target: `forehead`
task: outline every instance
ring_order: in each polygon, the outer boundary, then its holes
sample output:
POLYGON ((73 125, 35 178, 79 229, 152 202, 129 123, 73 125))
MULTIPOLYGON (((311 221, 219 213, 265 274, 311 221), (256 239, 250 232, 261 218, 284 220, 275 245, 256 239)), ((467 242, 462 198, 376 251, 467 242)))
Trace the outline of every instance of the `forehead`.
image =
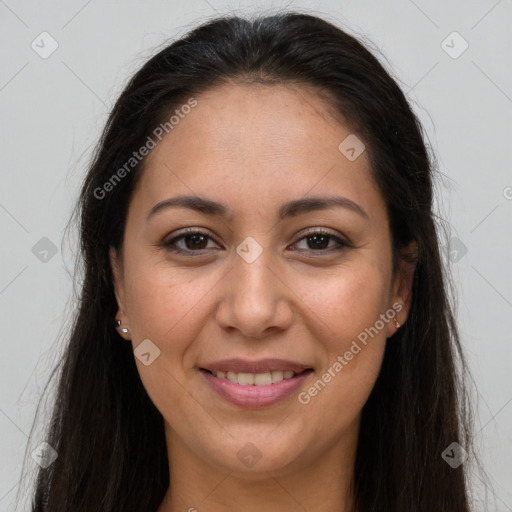
POLYGON ((195 97, 197 105, 180 116, 179 121, 146 158, 137 193, 147 206, 179 193, 226 197, 235 209, 236 202, 268 208, 270 203, 311 195, 342 193, 368 210, 383 205, 383 201, 371 175, 369 161, 364 151, 354 160, 349 160, 339 149, 340 144, 352 134, 350 127, 334 117, 332 106, 311 87, 287 85, 268 86, 257 84, 224 84, 195 97))

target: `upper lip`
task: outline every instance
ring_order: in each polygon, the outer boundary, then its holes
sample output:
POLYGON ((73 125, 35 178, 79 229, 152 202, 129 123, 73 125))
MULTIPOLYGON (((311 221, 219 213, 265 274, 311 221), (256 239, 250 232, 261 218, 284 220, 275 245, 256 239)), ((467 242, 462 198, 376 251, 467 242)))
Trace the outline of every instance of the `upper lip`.
POLYGON ((201 369, 218 372, 219 371, 239 373, 264 373, 274 371, 292 371, 296 373, 300 373, 305 370, 311 368, 310 366, 302 363, 281 359, 267 359, 255 360, 233 359, 227 359, 205 364, 201 369))

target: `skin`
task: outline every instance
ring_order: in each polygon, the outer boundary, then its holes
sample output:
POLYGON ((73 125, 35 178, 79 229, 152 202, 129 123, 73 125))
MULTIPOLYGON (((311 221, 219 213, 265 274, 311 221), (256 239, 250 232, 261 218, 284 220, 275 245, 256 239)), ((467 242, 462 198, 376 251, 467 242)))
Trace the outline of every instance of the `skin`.
POLYGON ((306 86, 228 84, 197 96, 198 105, 150 152, 129 207, 122 253, 110 252, 119 309, 117 318, 130 332, 121 335, 136 347, 147 338, 160 349, 160 356, 147 366, 135 358, 143 385, 164 419, 170 469, 170 489, 157 512, 198 511, 346 511, 353 507, 352 481, 361 410, 373 387, 381 365, 386 342, 397 330, 390 320, 306 406, 298 401, 298 393, 310 388, 349 348, 358 335, 377 321, 395 302, 403 307, 396 317, 401 325, 408 315, 414 266, 402 264, 402 272, 392 275, 391 241, 384 199, 373 181, 366 152, 350 162, 337 147, 352 131, 331 116, 328 103, 306 86), (213 391, 198 368, 210 362, 233 357, 250 359, 281 358, 306 363, 315 370, 299 390, 277 404, 253 411, 230 404, 213 391), (343 196, 355 202, 368 214, 367 218, 350 209, 335 207, 305 213, 279 220, 276 213, 283 202, 313 196, 343 196), (232 218, 223 218, 183 208, 164 208, 147 219, 148 213, 157 202, 182 194, 210 198, 232 209, 232 218), (198 240, 183 238, 174 245, 189 253, 178 254, 163 246, 185 227, 198 228, 210 238, 198 240), (248 235, 261 245, 262 255, 249 264, 235 250, 248 235), (323 238, 320 250, 305 236, 321 227, 352 246, 338 248, 337 238, 323 238), (250 441, 261 457, 251 468, 243 464, 236 454, 250 441))

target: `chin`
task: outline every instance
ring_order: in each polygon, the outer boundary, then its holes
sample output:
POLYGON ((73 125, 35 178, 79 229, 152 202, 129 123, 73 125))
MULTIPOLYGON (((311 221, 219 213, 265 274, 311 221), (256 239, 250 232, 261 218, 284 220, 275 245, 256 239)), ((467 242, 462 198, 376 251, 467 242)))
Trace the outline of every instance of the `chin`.
POLYGON ((237 435, 232 438, 228 436, 224 437, 225 442, 212 452, 210 444, 208 454, 203 454, 201 458, 209 458, 214 465, 227 472, 241 475, 268 478, 267 472, 289 473, 293 465, 296 469, 297 460, 303 453, 300 441, 288 436, 272 436, 271 429, 266 429, 256 436, 254 432, 246 435, 237 435))

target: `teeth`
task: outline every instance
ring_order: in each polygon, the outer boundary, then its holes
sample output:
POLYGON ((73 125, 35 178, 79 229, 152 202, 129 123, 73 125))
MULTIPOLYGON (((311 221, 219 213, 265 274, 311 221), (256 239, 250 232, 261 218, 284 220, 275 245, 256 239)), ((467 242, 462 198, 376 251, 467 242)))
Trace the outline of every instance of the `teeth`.
POLYGON ((243 385, 253 385, 255 381, 255 375, 250 373, 238 373, 238 384, 243 385))
POLYGON ((272 371, 271 374, 271 379, 272 383, 276 383, 282 381, 284 378, 284 372, 282 371, 272 371))
POLYGON ((230 380, 230 382, 237 383, 240 385, 250 385, 263 386, 278 383, 285 379, 289 379, 295 376, 294 371, 276 371, 261 373, 246 373, 242 372, 238 373, 234 372, 213 371, 212 374, 218 378, 230 380))
POLYGON ((266 372, 268 373, 263 373, 255 374, 254 377, 254 384, 258 386, 262 386, 269 385, 272 383, 272 376, 270 372, 266 372))

